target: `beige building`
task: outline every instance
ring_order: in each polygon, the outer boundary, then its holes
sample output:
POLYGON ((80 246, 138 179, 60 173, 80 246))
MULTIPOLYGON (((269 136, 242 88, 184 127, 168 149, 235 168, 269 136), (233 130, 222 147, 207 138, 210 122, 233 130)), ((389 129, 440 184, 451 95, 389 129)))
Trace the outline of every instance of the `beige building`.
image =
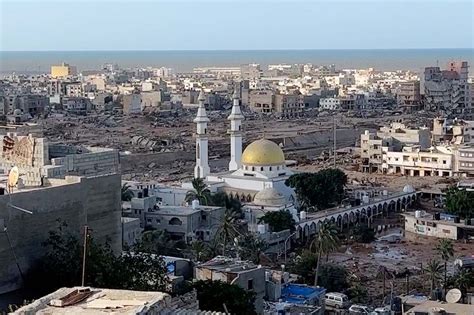
POLYGON ((275 94, 272 90, 251 90, 249 94, 249 107, 252 111, 262 113, 270 113, 275 112, 274 102, 275 94))
POLYGON ((62 65, 55 65, 51 66, 51 77, 54 78, 58 78, 70 76, 77 75, 77 71, 76 67, 65 63, 60 64, 62 65))
MULTIPOLYGON (((371 132, 367 130, 361 136, 361 148, 362 170, 366 172, 382 171, 383 167, 382 166, 383 163, 388 164, 387 160, 382 156, 385 154, 400 153, 405 146, 414 146, 421 150, 425 150, 431 146, 431 132, 426 128, 411 129, 400 123, 392 123, 390 126, 382 127, 376 132, 371 132)), ((387 169, 388 165, 384 168, 387 169)))
POLYGON ((405 219, 405 230, 407 238, 416 238, 417 236, 421 236, 441 238, 447 238, 455 240, 473 238, 474 236, 474 225, 469 225, 463 220, 457 220, 459 221, 441 219, 436 215, 430 214, 423 211, 417 211, 415 212, 409 212, 402 214, 405 219))
POLYGON ((401 83, 398 91, 397 96, 398 105, 404 109, 409 112, 420 110, 422 106, 421 102, 420 83, 419 81, 410 81, 401 83))

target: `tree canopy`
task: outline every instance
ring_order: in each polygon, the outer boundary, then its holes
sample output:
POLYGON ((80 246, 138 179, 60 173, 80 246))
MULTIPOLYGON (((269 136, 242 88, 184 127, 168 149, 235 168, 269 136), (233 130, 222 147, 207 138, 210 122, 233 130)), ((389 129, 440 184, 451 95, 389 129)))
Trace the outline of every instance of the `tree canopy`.
POLYGON ((268 224, 270 228, 273 232, 277 232, 282 231, 288 229, 291 231, 295 231, 295 222, 291 213, 285 210, 279 211, 270 211, 260 218, 259 219, 259 223, 264 223, 268 224))
POLYGON ((251 233, 247 233, 238 237, 238 254, 241 259, 245 260, 249 260, 257 264, 261 263, 260 262, 260 255, 268 248, 268 244, 257 236, 251 233))
POLYGON ((458 188, 454 186, 450 187, 446 193, 446 208, 449 213, 460 216, 462 218, 470 218, 474 217, 474 192, 462 189, 458 189, 458 188))
POLYGON ((207 280, 203 281, 202 280, 194 283, 193 287, 197 290, 197 298, 199 301, 200 310, 225 312, 224 303, 229 314, 256 314, 254 305, 255 297, 255 293, 251 291, 247 291, 238 286, 218 281, 207 280))
MULTIPOLYGON (((115 255, 109 244, 99 244, 90 236, 88 242, 88 249, 86 259, 86 271, 85 284, 96 287, 149 291, 164 290, 167 279, 167 271, 163 259, 156 255, 138 252, 126 252, 120 255, 115 255)), ((25 288, 42 295, 63 287, 79 286, 81 282, 83 245, 78 237, 68 232, 66 223, 61 223, 57 230, 50 231, 48 239, 44 243, 45 253, 30 270, 25 278, 25 288)))
POLYGON ((302 208, 315 208, 318 210, 326 209, 341 202, 344 196, 344 188, 347 182, 347 177, 345 173, 338 169, 333 169, 331 168, 322 170, 316 173, 301 173, 292 175, 286 180, 285 184, 295 189, 299 201, 300 201, 302 208))
POLYGON ((188 191, 186 195, 185 200, 188 202, 192 202, 193 200, 197 200, 203 205, 208 205, 210 201, 211 197, 211 195, 210 191, 207 187, 207 185, 202 178, 194 178, 192 181, 193 190, 188 191))
POLYGON ((356 242, 365 243, 370 243, 376 239, 374 229, 369 227, 366 225, 358 225, 350 231, 356 242))

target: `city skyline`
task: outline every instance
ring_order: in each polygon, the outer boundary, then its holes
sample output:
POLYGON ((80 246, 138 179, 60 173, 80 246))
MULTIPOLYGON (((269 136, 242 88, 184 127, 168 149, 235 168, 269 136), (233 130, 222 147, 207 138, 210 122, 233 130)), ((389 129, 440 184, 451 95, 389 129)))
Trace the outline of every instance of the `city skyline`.
POLYGON ((173 3, 166 1, 133 3, 118 1, 102 1, 95 3, 88 1, 71 1, 66 4, 55 1, 39 2, 1 0, 0 11, 2 17, 0 51, 35 51, 170 50, 289 50, 364 49, 415 49, 474 48, 472 1, 437 1, 431 2, 419 0, 414 2, 392 1, 385 3, 370 1, 359 2, 343 1, 292 2, 248 1, 198 1, 194 2, 180 1, 173 3), (445 13, 455 11, 457 19, 449 19, 445 13), (444 19, 447 23, 439 23, 444 19))

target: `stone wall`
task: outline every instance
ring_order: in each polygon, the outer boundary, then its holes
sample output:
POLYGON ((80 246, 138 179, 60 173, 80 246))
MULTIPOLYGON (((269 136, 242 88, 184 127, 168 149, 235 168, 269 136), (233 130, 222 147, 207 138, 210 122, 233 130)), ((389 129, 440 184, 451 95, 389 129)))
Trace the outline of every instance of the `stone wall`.
MULTIPOLYGON (((12 245, 23 273, 27 272, 31 266, 44 252, 44 248, 41 244, 48 236, 48 232, 57 228, 59 220, 67 222, 70 231, 79 236, 86 223, 92 230, 92 235, 98 242, 104 242, 109 239, 114 250, 119 251, 121 247, 121 203, 120 199, 121 179, 119 174, 85 178, 81 177, 67 176, 65 180, 50 180, 56 185, 36 189, 17 192, 11 195, 12 204, 33 211, 33 216, 7 207, 9 196, 5 195, 0 196, 0 222, 3 220, 7 226, 12 245), (57 184, 63 182, 62 186, 57 184)), ((8 242, 6 233, 0 230, 0 294, 19 288, 21 284, 21 278, 8 242)))

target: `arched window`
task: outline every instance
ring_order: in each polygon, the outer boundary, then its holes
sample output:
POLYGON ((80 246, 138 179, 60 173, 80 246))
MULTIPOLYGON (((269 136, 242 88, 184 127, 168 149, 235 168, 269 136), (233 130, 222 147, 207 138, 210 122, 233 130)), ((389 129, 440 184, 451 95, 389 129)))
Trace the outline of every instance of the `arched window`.
POLYGON ((252 171, 255 171, 255 167, 252 167, 252 171))
POLYGON ((169 225, 182 225, 182 221, 178 218, 177 217, 173 217, 173 218, 169 220, 169 225))
POLYGON ((262 167, 261 166, 260 171, 264 171, 264 168, 262 167))
POLYGON ((270 165, 269 170, 270 171, 272 171, 272 167, 270 165))

